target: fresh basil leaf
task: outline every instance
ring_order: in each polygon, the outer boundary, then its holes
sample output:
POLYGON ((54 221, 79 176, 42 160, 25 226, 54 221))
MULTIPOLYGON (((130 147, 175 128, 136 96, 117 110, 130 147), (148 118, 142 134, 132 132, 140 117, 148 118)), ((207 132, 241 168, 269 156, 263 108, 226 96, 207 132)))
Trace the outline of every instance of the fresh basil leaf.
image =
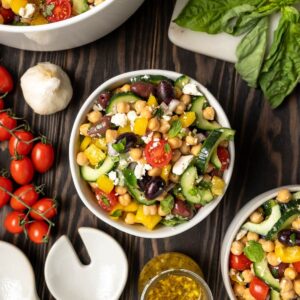
POLYGON ((174 200, 173 196, 169 195, 164 199, 165 200, 160 201, 160 205, 164 213, 169 214, 170 214, 174 206, 174 200))
POLYGON ((186 218, 179 216, 172 216, 171 218, 167 218, 166 220, 166 218, 162 219, 161 223, 166 226, 172 227, 186 222, 188 221, 188 218, 186 218))
POLYGON ((160 107, 158 107, 154 112, 153 114, 155 118, 156 117, 161 118, 164 114, 164 112, 162 108, 160 107))
POLYGON ((112 214, 109 215, 112 217, 118 217, 122 216, 122 210, 118 209, 119 210, 115 210, 112 214))
POLYGON ((259 81, 260 85, 272 108, 278 107, 283 101, 293 90, 299 82, 300 78, 300 15, 296 8, 290 7, 284 7, 282 10, 282 16, 274 35, 274 39, 269 53, 263 66, 259 81))
POLYGON ((108 199, 108 198, 103 195, 101 195, 101 199, 104 204, 108 207, 110 207, 110 203, 108 199))
POLYGON ((137 180, 135 176, 133 171, 129 169, 124 169, 123 172, 124 177, 126 185, 132 186, 133 187, 137 187, 137 180))
POLYGON ((251 240, 248 243, 248 247, 247 245, 244 249, 244 253, 247 257, 247 258, 253 262, 259 262, 263 260, 265 255, 261 244, 255 241, 251 240))
POLYGON ((182 126, 180 120, 176 120, 171 123, 171 127, 168 133, 169 138, 173 138, 177 136, 180 132, 182 128, 182 126))
POLYGON ((236 54, 239 61, 235 64, 236 69, 243 79, 247 82, 250 87, 256 87, 258 79, 265 55, 266 51, 267 43, 267 39, 269 26, 268 18, 264 16, 257 24, 242 40, 236 50, 236 54))
POLYGON ((124 151, 126 147, 126 138, 122 138, 124 139, 121 139, 118 143, 112 144, 113 149, 118 152, 120 153, 124 152, 124 151))

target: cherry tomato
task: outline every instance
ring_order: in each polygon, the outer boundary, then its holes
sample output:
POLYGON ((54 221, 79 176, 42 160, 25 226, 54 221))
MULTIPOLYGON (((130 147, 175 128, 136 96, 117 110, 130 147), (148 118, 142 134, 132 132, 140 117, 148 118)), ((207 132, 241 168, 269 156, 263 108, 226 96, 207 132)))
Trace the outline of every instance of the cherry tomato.
POLYGON ((21 131, 16 131, 14 132, 15 136, 12 136, 9 141, 9 152, 11 156, 13 156, 17 154, 20 155, 28 155, 31 150, 33 146, 33 142, 29 142, 34 139, 34 137, 32 133, 28 131, 20 130, 21 131))
POLYGON ((6 215, 6 217, 4 221, 4 226, 10 233, 17 234, 22 232, 25 224, 22 226, 21 222, 25 220, 26 216, 23 212, 12 211, 6 215))
POLYGON ((239 271, 243 271, 244 270, 249 269, 252 262, 243 254, 239 255, 235 255, 231 253, 230 256, 230 267, 239 271))
POLYGON ((162 140, 156 141, 153 140, 147 144, 144 151, 146 159, 149 164, 154 167, 162 167, 166 165, 171 161, 172 157, 172 152, 170 146, 166 141, 161 139, 162 140))
MULTIPOLYGON (((8 192, 12 192, 13 188, 13 185, 11 180, 5 177, 0 176, 0 187, 8 191, 8 192)), ((9 201, 10 195, 6 192, 1 189, 0 190, 0 208, 2 207, 9 201)))
POLYGON ((254 277, 251 282, 249 287, 251 295, 257 300, 264 300, 267 298, 269 291, 269 286, 263 281, 257 277, 254 277))
POLYGON ((30 183, 32 181, 34 174, 34 169, 33 165, 31 161, 28 157, 24 156, 24 157, 18 160, 14 159, 11 161, 10 168, 10 172, 12 177, 18 184, 23 185, 30 183))
POLYGON ((300 262, 297 262, 293 263, 293 265, 294 269, 298 272, 296 273, 300 273, 300 262))
MULTIPOLYGON (((47 218, 50 219, 54 217, 57 213, 56 204, 54 200, 50 198, 43 198, 36 202, 32 207, 34 209, 42 214, 47 218)), ((33 211, 31 211, 30 214, 31 217, 36 220, 43 220, 43 217, 42 217, 33 211)))
POLYGON ((32 150, 31 157, 34 166, 36 170, 40 173, 44 173, 48 171, 52 166, 54 161, 54 150, 51 144, 45 144, 41 142, 38 142, 40 143, 35 144, 32 150))
POLYGON ((46 222, 42 221, 36 221, 29 224, 27 232, 28 234, 29 239, 35 243, 39 244, 48 242, 47 241, 49 229, 49 225, 46 222))
POLYGON ((49 16, 47 18, 49 22, 55 22, 67 19, 71 16, 71 12, 72 10, 71 4, 69 0, 47 0, 47 4, 53 4, 54 6, 53 11, 52 9, 52 14, 49 16))
MULTIPOLYGON (((15 128, 17 125, 17 121, 13 118, 6 112, 2 112, 1 114, 0 112, 0 141, 2 141, 9 140, 11 136, 7 129, 11 130, 15 128), (1 126, 2 125, 4 126, 1 126)), ((0 93, 1 91, 1 78, 0 80, 0 93)), ((0 73, 0 79, 1 77, 1 71, 0 73)))
POLYGON ((221 171, 225 171, 228 167, 230 162, 230 157, 228 149, 224 147, 218 147, 217 149, 217 153, 218 157, 222 164, 221 171))
POLYGON ((118 204, 118 199, 114 189, 111 193, 107 194, 101 190, 97 188, 95 190, 96 196, 97 201, 98 199, 98 203, 102 208, 102 209, 108 212, 110 212, 113 208, 115 206, 118 204))
POLYGON ((3 98, 0 97, 0 110, 3 110, 4 108, 5 107, 3 98))
MULTIPOLYGON (((33 184, 27 184, 29 185, 24 185, 16 190, 13 194, 18 197, 29 206, 31 207, 38 200, 39 196, 39 194, 37 193, 33 184)), ((10 201, 10 205, 14 210, 21 211, 27 208, 24 206, 17 198, 13 197, 11 197, 10 201)))
POLYGON ((10 92, 13 88, 13 80, 11 75, 5 67, 1 66, 0 67, 0 93, 5 94, 10 92))
POLYGON ((14 15, 15 16, 12 10, 10 9, 6 9, 2 7, 0 7, 0 15, 3 17, 4 23, 5 24, 11 23, 14 19, 14 15))

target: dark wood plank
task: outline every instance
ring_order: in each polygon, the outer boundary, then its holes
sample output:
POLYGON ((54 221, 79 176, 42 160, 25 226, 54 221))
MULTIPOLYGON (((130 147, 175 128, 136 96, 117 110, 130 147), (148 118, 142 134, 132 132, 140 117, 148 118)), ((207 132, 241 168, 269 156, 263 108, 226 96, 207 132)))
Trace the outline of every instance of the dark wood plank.
MULTIPOLYGON (((207 280, 216 299, 226 299, 219 264, 219 251, 225 231, 236 212, 254 196, 276 186, 296 183, 299 179, 299 93, 298 87, 291 98, 277 110, 272 111, 259 92, 248 88, 236 73, 232 64, 195 54, 176 47, 169 42, 167 33, 173 7, 174 1, 147 0, 132 18, 111 34, 87 46, 62 52, 40 53, 27 52, 0 46, 0 61, 12 71, 16 82, 29 66, 42 61, 49 61, 62 66, 71 77, 74 87, 74 97, 68 109, 52 116, 44 117, 33 114, 30 108, 24 103, 19 85, 13 95, 9 96, 10 105, 17 115, 25 117, 37 132, 45 133, 55 144, 57 161, 54 168, 47 174, 38 178, 37 183, 46 183, 48 195, 56 195, 60 200, 60 211, 56 229, 48 245, 37 246, 27 241, 23 236, 15 237, 9 234, 0 225, 0 239, 13 243, 23 250, 30 260, 35 270, 38 293, 41 299, 52 299, 44 281, 43 271, 46 255, 55 240, 63 234, 68 235, 84 261, 89 262, 77 234, 77 228, 83 226, 96 227, 109 233, 120 242, 128 256, 130 267, 129 277, 122 299, 137 299, 137 281, 139 272, 145 263, 155 255, 168 251, 177 251, 185 253, 197 261, 203 269, 207 280), (233 128, 237 129, 236 144, 236 162, 232 182, 222 202, 206 220, 179 236, 161 240, 140 239, 120 232, 106 225, 91 214, 83 205, 77 195, 71 179, 68 163, 68 150, 69 136, 76 113, 89 94, 103 81, 122 72, 145 68, 159 68, 173 70, 188 74, 206 85, 219 100, 227 113, 233 128)), ((7 166, 7 157, 5 152, 0 152, 0 167, 7 166)), ((0 210, 0 220, 3 220, 8 208, 0 210)))

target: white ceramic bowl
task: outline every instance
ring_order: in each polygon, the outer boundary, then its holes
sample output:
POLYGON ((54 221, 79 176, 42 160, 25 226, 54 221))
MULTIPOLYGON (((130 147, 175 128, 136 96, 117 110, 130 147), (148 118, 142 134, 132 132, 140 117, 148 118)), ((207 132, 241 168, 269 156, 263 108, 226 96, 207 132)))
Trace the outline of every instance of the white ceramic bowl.
MULTIPOLYGON (((95 197, 88 184, 81 178, 79 168, 76 162, 76 154, 78 153, 79 145, 79 128, 81 124, 85 122, 87 113, 92 109, 93 104, 100 92, 110 88, 115 88, 129 81, 130 78, 135 76, 148 74, 151 75, 162 75, 174 80, 183 74, 176 73, 176 72, 161 70, 140 70, 122 74, 107 81, 100 85, 89 97, 85 102, 78 113, 72 130, 69 147, 69 155, 71 174, 77 191, 84 204, 89 208, 91 212, 103 221, 120 230, 133 235, 146 238, 164 238, 179 234, 193 227, 209 215, 222 199, 222 195, 215 199, 209 204, 204 207, 189 221, 174 227, 168 227, 162 226, 157 228, 152 231, 147 230, 143 225, 128 225, 121 221, 116 221, 111 219, 106 212, 101 209, 95 200, 95 197)), ((219 103, 214 97, 206 88, 196 81, 191 80, 198 85, 201 91, 207 98, 211 105, 215 108, 219 123, 224 127, 231 127, 225 113, 219 103)), ((229 147, 231 158, 230 164, 228 169, 224 174, 224 179, 226 183, 226 188, 228 187, 232 174, 235 156, 234 143, 235 142, 231 141, 229 147)))
POLYGON ((253 212, 264 203, 269 200, 277 196, 278 191, 284 188, 288 189, 292 192, 300 191, 300 185, 291 185, 289 186, 285 186, 273 189, 264 193, 259 195, 250 201, 240 210, 232 221, 227 230, 222 244, 221 253, 221 270, 224 284, 230 299, 235 300, 236 298, 232 289, 229 276, 229 261, 230 251, 231 245, 241 227, 245 222, 252 212, 253 212))
POLYGON ((74 48, 92 42, 109 33, 119 26, 133 14, 143 2, 145 0, 106 0, 105 2, 84 13, 66 20, 49 24, 33 26, 22 26, 0 25, 1 44, 21 49, 36 51, 54 51, 74 48))

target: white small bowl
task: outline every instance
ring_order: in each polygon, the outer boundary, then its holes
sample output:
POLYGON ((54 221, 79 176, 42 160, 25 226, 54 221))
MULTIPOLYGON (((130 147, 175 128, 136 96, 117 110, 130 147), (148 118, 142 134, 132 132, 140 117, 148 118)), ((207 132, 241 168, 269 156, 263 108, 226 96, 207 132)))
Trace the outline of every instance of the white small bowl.
MULTIPOLYGON (((174 80, 183 74, 175 72, 156 69, 152 70, 142 70, 125 73, 115 77, 101 84, 88 98, 83 105, 78 113, 74 123, 71 135, 69 147, 69 158, 71 173, 75 187, 81 199, 91 212, 103 221, 116 228, 126 233, 145 238, 163 238, 173 236, 181 233, 191 228, 200 222, 210 214, 219 203, 223 196, 219 196, 209 204, 200 209, 196 215, 189 221, 183 224, 173 227, 160 226, 152 231, 147 230, 143 225, 128 225, 121 221, 116 221, 111 219, 108 214, 101 209, 95 200, 95 197, 88 184, 81 178, 79 168, 76 162, 76 157, 79 147, 79 127, 86 119, 86 115, 92 108, 93 104, 96 100, 98 95, 103 91, 108 89, 115 88, 129 81, 131 77, 148 74, 149 75, 162 75, 174 80)), ((218 101, 214 97, 204 86, 192 79, 193 83, 197 84, 201 91, 206 97, 216 112, 219 123, 224 127, 231 127, 225 113, 218 101)), ((224 174, 224 180, 227 188, 229 184, 233 170, 235 155, 234 142, 230 141, 229 147, 231 158, 229 168, 224 174)))
POLYGON ((300 185, 290 185, 276 188, 259 195, 251 200, 244 206, 241 209, 236 215, 229 226, 224 237, 221 250, 221 269, 223 280, 225 287, 230 299, 235 300, 236 298, 233 291, 230 280, 229 273, 229 261, 230 251, 231 245, 241 227, 252 213, 264 203, 269 200, 277 196, 278 191, 284 188, 292 192, 300 191, 300 185))

